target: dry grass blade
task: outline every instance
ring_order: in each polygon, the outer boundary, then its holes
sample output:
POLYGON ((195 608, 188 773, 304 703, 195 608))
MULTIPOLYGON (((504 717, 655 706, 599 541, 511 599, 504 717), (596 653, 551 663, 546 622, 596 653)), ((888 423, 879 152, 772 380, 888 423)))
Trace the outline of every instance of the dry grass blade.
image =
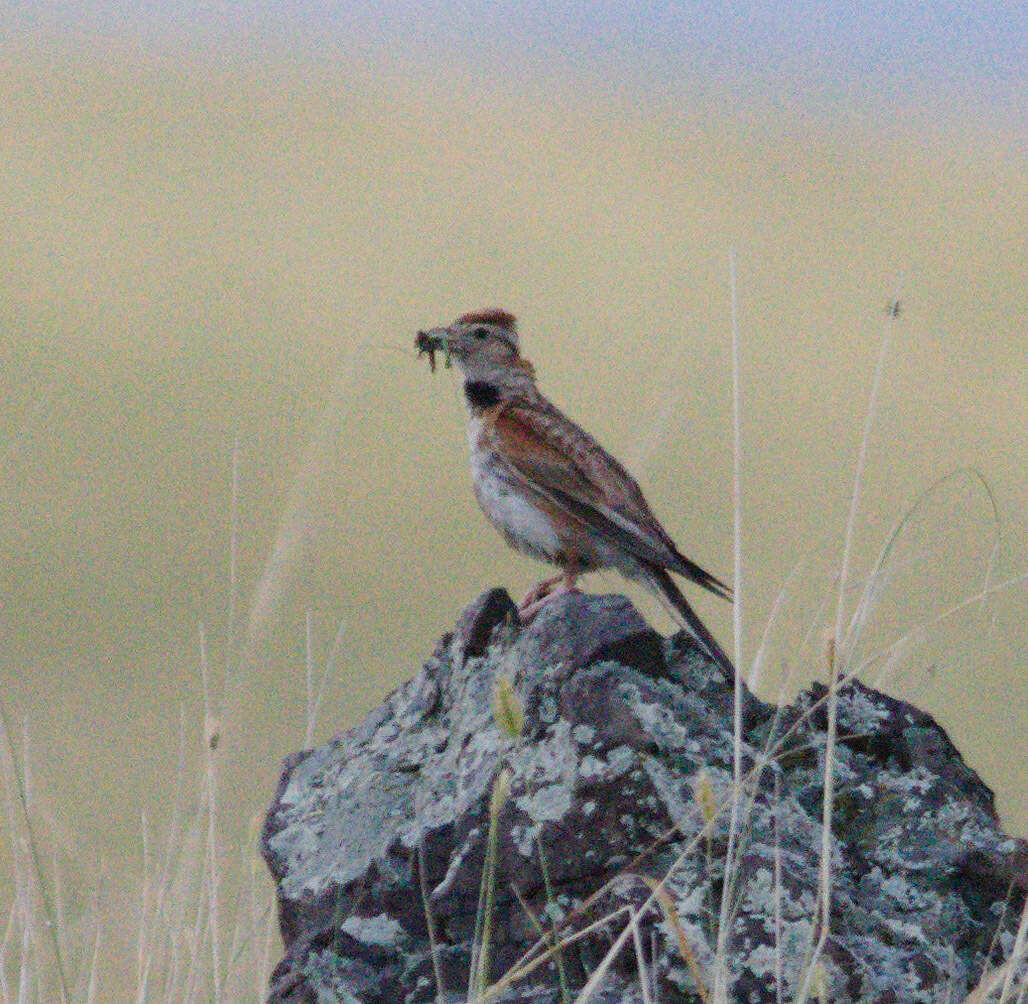
POLYGON ((832 885, 832 820, 835 788, 834 780, 835 755, 837 736, 838 682, 839 669, 835 639, 830 637, 827 646, 826 659, 829 670, 829 681, 822 808, 821 841, 819 876, 819 899, 818 918, 819 934, 813 962, 810 967, 800 997, 801 1002, 812 974, 816 975, 821 968, 817 961, 822 953, 829 934, 832 885))
POLYGON ((214 1004, 221 1004, 222 998, 220 891, 221 881, 219 858, 217 779, 215 759, 220 740, 220 726, 214 714, 210 690, 206 635, 201 625, 200 636, 201 668, 204 702, 204 765, 207 814, 206 823, 207 834, 206 869, 205 879, 207 890, 211 969, 213 985, 214 1004))
POLYGON ((782 904, 783 882, 781 834, 780 820, 782 797, 781 775, 777 771, 774 775, 775 797, 774 828, 774 919, 775 941, 775 982, 776 1004, 782 1004, 782 997, 784 986, 784 964, 782 944, 782 904))
POLYGON ((338 369, 338 376, 304 451, 301 462, 288 496, 272 549, 253 595, 236 672, 226 682, 226 707, 239 699, 239 669, 252 665, 260 643, 282 601, 308 557, 315 540, 317 522, 312 513, 329 459, 343 423, 344 405, 353 377, 359 352, 359 345, 350 345, 338 369))
POLYGON ((18 914, 18 901, 15 897, 8 912, 8 920, 3 937, 0 941, 0 998, 5 1004, 13 998, 6 979, 7 965, 7 959, 12 941, 18 914))
POLYGON ((480 892, 479 922, 476 926, 477 951, 473 953, 471 970, 469 974, 469 999, 484 999, 488 987, 491 964, 491 951, 496 869, 499 831, 498 824, 500 813, 509 795, 512 773, 509 768, 503 768, 497 775, 493 788, 490 802, 485 864, 480 892))
POLYGON ((627 914, 629 908, 624 906, 610 914, 600 918, 571 935, 564 938, 552 947, 532 955, 530 959, 518 963, 487 989, 481 1000, 484 1003, 492 1000, 511 986, 529 975, 550 960, 561 950, 590 935, 595 931, 606 927, 623 913, 627 914))
POLYGON ((763 631, 747 677, 747 685, 751 691, 756 692, 759 684, 772 630, 777 621, 789 590, 802 572, 809 556, 805 555, 795 562, 789 573, 780 587, 767 617, 763 631))
POLYGON ((716 999, 721 1000, 726 994, 725 987, 731 905, 735 884, 732 880, 737 847, 743 769, 742 764, 743 731, 742 722, 742 588, 741 479, 741 420, 739 346, 735 254, 733 250, 730 254, 731 327, 733 389, 733 539, 734 543, 733 598, 734 683, 733 702, 733 781, 728 833, 717 935, 717 965, 714 990, 716 999))
POLYGON ((226 660, 226 674, 231 673, 231 660, 235 652, 236 645, 235 638, 239 590, 238 573, 239 561, 240 487, 240 444, 237 436, 233 443, 231 458, 232 473, 231 482, 231 499, 229 545, 229 567, 226 660))
MULTIPOLYGON (((71 998, 58 933, 57 917, 50 901, 39 856, 39 846, 30 817, 26 765, 24 774, 19 772, 12 735, 8 727, 6 712, 0 705, 0 772, 4 780, 6 811, 15 870, 15 879, 21 904, 21 920, 23 927, 23 974, 26 970, 30 944, 34 944, 37 955, 37 970, 42 971, 40 956, 48 949, 56 971, 57 993, 62 1004, 68 1004, 71 998)), ((19 994, 18 1000, 26 999, 19 994)))
POLYGON ((556 931, 549 931, 544 927, 542 921, 534 912, 518 886, 512 882, 509 887, 517 900, 521 908, 537 933, 538 937, 556 950, 554 956, 558 972, 559 984, 562 1004, 570 1004, 570 996, 562 961, 562 956, 556 937, 556 931))
POLYGON ((636 958, 637 970, 642 998, 642 1004, 651 1004, 651 997, 649 989, 650 980, 647 971, 647 967, 642 945, 638 922, 638 914, 631 910, 629 920, 629 926, 631 930, 636 958))
MULTIPOLYGON (((1024 963, 1028 954, 1028 900, 1026 900, 1021 916, 1010 959, 1008 960, 1009 970, 1003 984, 1000 1000, 1000 1004, 1006 1004, 1013 989, 1013 981, 1015 977, 1015 969, 1024 963)), ((1028 979, 1026 979, 1024 990, 1028 992, 1028 979)))
POLYGON ((314 677, 313 632, 313 618, 309 608, 305 616, 305 671, 306 693, 306 727, 304 743, 305 748, 311 748, 313 744, 315 728, 322 707, 327 686, 346 628, 345 620, 341 621, 335 635, 330 651, 320 675, 316 689, 314 677))
POLYGON ((986 1004, 992 994, 1001 989, 1001 984, 1012 977, 1014 969, 1011 959, 1007 962, 985 974, 970 994, 963 999, 962 1004, 986 1004))
MULTIPOLYGON (((574 1004, 587 1004, 599 987, 633 930, 633 925, 629 920, 604 956, 575 1000, 574 1004)), ((632 914, 631 908, 626 906, 624 910, 631 918, 632 914)))
MULTIPOLYGON (((94 940, 86 993, 86 1004, 96 1004, 98 997, 98 990, 100 947, 103 942, 103 929, 99 919, 100 914, 98 908, 94 911, 97 918, 94 940)), ((96 901, 99 902, 99 896, 96 901)))
MULTIPOLYGON (((878 399, 895 315, 890 311, 882 334, 866 410, 861 441, 856 461, 839 574, 834 628, 829 639, 829 666, 831 674, 828 695, 828 722, 826 742, 824 797, 817 925, 818 935, 796 1003, 805 1004, 810 992, 811 982, 828 939, 831 895, 831 812, 834 789, 833 759, 839 672, 837 648, 843 644, 848 657, 851 638, 844 636, 846 597, 857 515, 859 508, 872 428, 876 416, 878 399)), ((898 302, 898 291, 892 302, 898 302)))
POLYGON ((436 987, 436 1000, 441 1003, 444 998, 444 991, 439 953, 439 946, 429 898, 424 862, 423 841, 419 841, 417 849, 418 861, 418 875, 420 892, 424 911, 429 942, 434 976, 436 987))
MULTIPOLYGON (((571 999, 562 954, 560 950, 556 927, 554 925, 548 933, 547 937, 556 949, 556 963, 561 994, 561 1000, 566 1004, 571 999)), ((537 841, 537 848, 548 906, 555 903, 550 877, 542 842, 541 833, 537 841)))
POLYGON ((160 913, 160 906, 154 893, 153 856, 148 815, 145 810, 141 814, 142 864, 143 872, 142 877, 141 906, 137 947, 136 1001, 140 1004, 147 999, 152 955, 152 947, 151 943, 153 920, 160 913))
MULTIPOLYGON (((849 628, 846 634, 848 654, 852 662, 862 634, 889 571, 891 558, 905 533, 919 513, 926 509, 929 503, 959 479, 967 479, 982 490, 990 511, 993 539, 984 573, 983 586, 988 589, 1001 545, 1001 523, 998 506, 993 491, 986 478, 976 468, 966 467, 953 470, 942 476, 918 494, 892 528, 870 573, 865 579, 859 600, 852 616, 849 628)), ((981 596, 981 605, 985 609, 990 593, 981 596)))
POLYGON ((704 1004, 710 1004, 710 996, 707 986, 707 981, 699 962, 688 943, 684 929, 678 917, 674 902, 665 887, 649 876, 640 876, 643 882, 650 887, 662 912, 665 919, 672 929, 679 955, 686 964, 697 988, 696 992, 704 1004))

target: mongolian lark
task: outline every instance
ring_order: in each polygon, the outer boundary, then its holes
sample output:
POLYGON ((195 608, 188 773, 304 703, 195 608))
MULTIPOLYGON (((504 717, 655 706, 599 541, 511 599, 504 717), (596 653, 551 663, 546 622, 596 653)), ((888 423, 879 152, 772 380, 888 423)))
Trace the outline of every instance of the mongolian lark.
POLYGON ((538 585, 521 601, 520 612, 528 620, 548 599, 573 590, 579 574, 610 567, 648 587, 669 604, 676 618, 731 679, 735 671, 731 662, 667 573, 674 572, 729 600, 732 592, 726 585, 681 554, 648 505, 638 485, 622 465, 538 391, 533 365, 520 354, 515 318, 505 310, 491 309, 461 315, 451 325, 417 333, 415 345, 435 369, 435 352, 457 362, 465 375, 464 392, 469 415, 468 431, 474 491, 483 512, 513 548, 561 568, 561 574, 538 585))

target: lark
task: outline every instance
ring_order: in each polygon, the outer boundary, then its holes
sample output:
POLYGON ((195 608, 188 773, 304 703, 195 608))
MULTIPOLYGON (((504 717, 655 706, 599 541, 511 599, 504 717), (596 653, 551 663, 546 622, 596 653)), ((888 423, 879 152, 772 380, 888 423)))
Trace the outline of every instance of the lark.
POLYGON ((526 621, 551 599, 575 590, 579 576, 598 569, 615 569, 630 580, 640 582, 666 602, 675 618, 731 679, 734 666, 670 576, 672 572, 729 601, 732 593, 728 586, 682 554, 651 510, 636 480, 595 439, 561 412, 538 389, 533 365, 521 354, 515 316, 500 308, 462 314, 451 325, 418 332, 414 343, 434 371, 437 352, 463 370, 474 495, 487 518, 516 550, 558 567, 561 573, 540 583, 524 597, 518 610, 526 621))

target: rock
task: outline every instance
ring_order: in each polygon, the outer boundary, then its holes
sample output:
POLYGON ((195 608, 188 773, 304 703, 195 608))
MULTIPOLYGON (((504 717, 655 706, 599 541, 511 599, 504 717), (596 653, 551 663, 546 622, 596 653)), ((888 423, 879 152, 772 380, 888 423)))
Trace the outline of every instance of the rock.
POLYGON ((497 628, 508 625, 512 631, 521 624, 517 608, 505 590, 497 588, 483 593, 461 613, 453 635, 455 646, 454 655, 460 662, 471 656, 480 656, 485 653, 497 628))
MULTIPOLYGON (((560 1002, 562 982, 573 1000, 626 925, 626 907, 638 912, 639 943, 652 1000, 697 1003, 714 982, 728 840, 733 759, 733 693, 716 667, 682 635, 662 640, 622 596, 567 595, 554 600, 524 627, 506 594, 496 589, 473 602, 416 675, 361 724, 324 746, 289 757, 266 821, 262 849, 276 883, 285 956, 272 976, 271 1002, 465 1002, 490 831, 490 802, 502 770, 510 789, 495 818, 496 866, 489 974, 496 981, 555 931, 564 939, 602 917, 611 918, 520 979, 490 1000, 509 1002, 560 1002), (494 718, 495 695, 504 678, 525 711, 521 735, 512 737, 494 718), (650 883, 665 878, 664 906, 653 900, 650 883), (437 944, 434 962, 425 909, 437 944)), ((1009 956, 1025 891, 1026 845, 1002 834, 989 792, 929 715, 855 683, 839 696, 833 817, 831 923, 814 981, 834 1004, 962 1000, 989 966, 1009 956)), ((730 908, 725 953, 729 1001, 766 1004, 782 1000, 794 1000, 807 972, 805 959, 816 936, 825 746, 824 687, 814 686, 789 708, 776 710, 745 693, 743 763, 746 778, 729 881, 730 908)), ((628 936, 591 1001, 642 1002, 635 941, 628 936)))

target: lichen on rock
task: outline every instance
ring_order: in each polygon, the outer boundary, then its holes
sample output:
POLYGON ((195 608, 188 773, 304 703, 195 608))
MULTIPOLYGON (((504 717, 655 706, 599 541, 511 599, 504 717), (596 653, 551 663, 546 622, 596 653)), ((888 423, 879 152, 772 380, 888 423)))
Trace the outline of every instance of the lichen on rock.
MULTIPOLYGON (((459 1002, 467 998, 495 778, 503 767, 511 772, 510 792, 497 817, 498 852, 489 977, 494 981, 540 947, 539 927, 564 939, 604 916, 617 916, 560 952, 560 973, 553 958, 490 999, 504 1002, 559 1001, 561 979, 573 994, 582 987, 624 926, 625 906, 637 911, 647 978, 661 1003, 700 1001, 698 982, 713 978, 728 837, 727 795, 733 780, 732 692, 715 666, 683 636, 661 639, 623 596, 566 595, 550 602, 524 627, 508 596, 494 589, 471 604, 417 673, 360 724, 326 745, 289 757, 266 821, 262 849, 277 886, 285 956, 273 975, 270 1002, 459 1002), (519 736, 495 722, 495 693, 500 679, 509 680, 524 715, 519 736), (696 797, 697 779, 722 802, 712 817, 696 797), (654 901, 651 882, 664 878, 673 919, 654 901), (433 963, 421 880, 438 947, 433 963)), ((1025 891, 1025 845, 1002 834, 990 793, 928 714, 858 684, 840 692, 831 844, 833 875, 831 922, 819 975, 833 1004, 960 1000, 1009 951, 1025 891)), ((729 1000, 759 1004, 791 999, 802 982, 816 928, 825 745, 824 688, 815 685, 782 711, 744 695, 744 820, 728 875, 731 924, 726 943, 729 1000)), ((634 941, 629 938, 592 1001, 642 1002, 634 941)))

